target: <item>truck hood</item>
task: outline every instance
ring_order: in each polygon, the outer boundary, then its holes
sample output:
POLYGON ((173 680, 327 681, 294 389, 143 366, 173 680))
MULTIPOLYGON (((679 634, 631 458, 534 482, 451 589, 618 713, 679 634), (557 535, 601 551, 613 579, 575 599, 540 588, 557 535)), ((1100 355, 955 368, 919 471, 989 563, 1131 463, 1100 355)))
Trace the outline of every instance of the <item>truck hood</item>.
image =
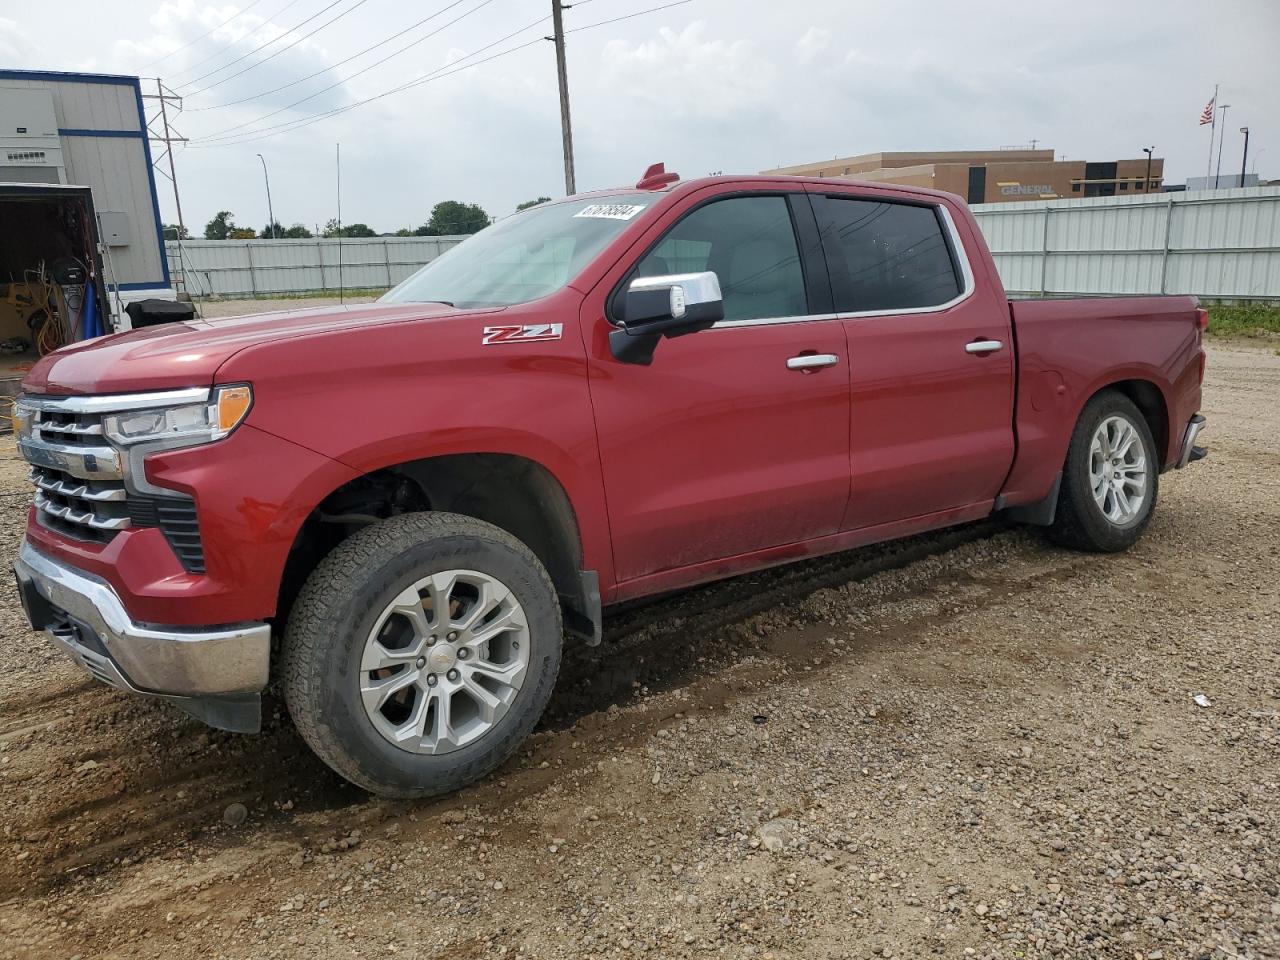
POLYGON ((41 358, 23 380, 22 391, 31 393, 74 394, 114 393, 211 385, 218 368, 239 351, 255 344, 411 321, 446 321, 458 316, 500 312, 501 308, 482 310, 458 310, 442 304, 374 304, 334 306, 159 325, 77 343, 41 358))

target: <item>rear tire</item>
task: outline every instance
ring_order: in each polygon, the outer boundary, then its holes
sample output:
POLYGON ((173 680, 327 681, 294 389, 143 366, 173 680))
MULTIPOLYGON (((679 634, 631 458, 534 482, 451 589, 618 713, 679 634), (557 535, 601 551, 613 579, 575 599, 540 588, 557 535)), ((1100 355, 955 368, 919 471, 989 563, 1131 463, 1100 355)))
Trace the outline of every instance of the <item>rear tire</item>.
POLYGON ((1150 427, 1142 413, 1126 395, 1112 389, 1097 394, 1087 403, 1077 423, 1068 448, 1055 519, 1048 534, 1059 545, 1095 552, 1119 552, 1132 546, 1144 533, 1157 500, 1160 462, 1150 427))
POLYGON ((515 752, 545 710, 561 662, 562 628, 558 597, 546 570, 525 544, 491 524, 447 512, 400 515, 359 531, 331 552, 307 579, 292 610, 280 661, 285 699, 298 731, 318 756, 341 776, 372 793, 395 798, 421 798, 452 792, 491 772, 515 752))

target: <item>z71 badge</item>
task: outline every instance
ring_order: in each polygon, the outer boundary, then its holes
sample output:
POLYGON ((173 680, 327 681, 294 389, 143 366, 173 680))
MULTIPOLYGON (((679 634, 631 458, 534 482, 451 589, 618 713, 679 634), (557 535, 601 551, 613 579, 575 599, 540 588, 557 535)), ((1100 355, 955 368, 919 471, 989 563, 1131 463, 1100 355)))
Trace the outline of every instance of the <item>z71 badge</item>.
POLYGON ((483 328, 482 344, 492 344, 557 340, 562 337, 563 323, 545 323, 541 324, 490 326, 483 328))

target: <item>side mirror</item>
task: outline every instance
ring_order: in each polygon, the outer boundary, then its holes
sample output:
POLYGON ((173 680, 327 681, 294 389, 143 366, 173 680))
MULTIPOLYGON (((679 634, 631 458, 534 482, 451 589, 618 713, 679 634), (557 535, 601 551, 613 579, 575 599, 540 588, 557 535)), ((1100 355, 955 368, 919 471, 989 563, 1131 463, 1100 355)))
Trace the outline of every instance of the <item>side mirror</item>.
POLYGON ((611 352, 619 361, 647 365, 651 363, 658 340, 662 337, 676 337, 708 329, 725 316, 718 276, 712 270, 703 272, 639 278, 632 281, 623 298, 621 326, 609 334, 611 352))

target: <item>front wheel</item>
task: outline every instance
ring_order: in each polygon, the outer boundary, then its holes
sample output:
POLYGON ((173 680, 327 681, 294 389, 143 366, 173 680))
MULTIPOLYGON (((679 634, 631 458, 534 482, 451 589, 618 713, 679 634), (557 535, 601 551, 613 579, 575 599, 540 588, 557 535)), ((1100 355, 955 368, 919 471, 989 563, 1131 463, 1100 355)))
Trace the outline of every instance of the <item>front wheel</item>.
POLYGON ((467 517, 439 512, 401 515, 362 530, 338 546, 309 577, 294 606, 284 641, 282 667, 285 699, 298 730, 317 755, 344 778, 378 795, 416 799, 453 791, 492 771, 513 753, 535 725, 549 698, 560 664, 562 631, 558 598, 545 568, 524 544, 495 526, 467 517))
POLYGON ((1126 395, 1110 389, 1092 398, 1082 412, 1069 444, 1055 521, 1048 531, 1055 541, 1074 548, 1099 552, 1114 552, 1127 549, 1141 537, 1150 519, 1158 494, 1159 459, 1149 426, 1143 414, 1126 395))

